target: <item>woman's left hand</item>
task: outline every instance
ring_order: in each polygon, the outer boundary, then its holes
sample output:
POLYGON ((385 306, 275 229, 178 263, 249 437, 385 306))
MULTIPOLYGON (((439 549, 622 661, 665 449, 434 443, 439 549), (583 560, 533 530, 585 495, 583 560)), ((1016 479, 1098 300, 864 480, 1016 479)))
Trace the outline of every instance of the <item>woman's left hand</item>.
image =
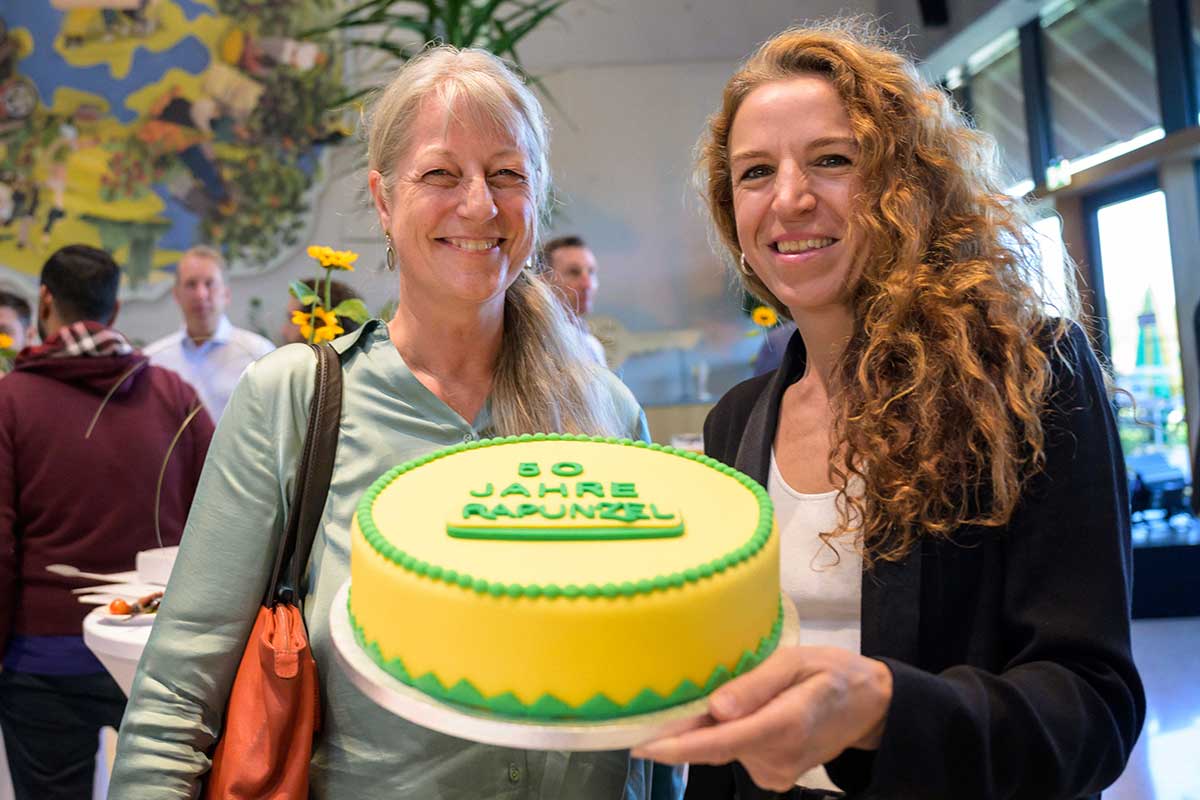
POLYGON ((755 669, 722 686, 710 697, 709 712, 714 721, 705 727, 639 746, 632 755, 667 763, 722 764, 739 760, 757 785, 773 791, 787 791, 805 771, 829 761, 848 748, 877 749, 883 731, 892 695, 892 674, 886 664, 839 648, 793 647, 779 649, 755 669))

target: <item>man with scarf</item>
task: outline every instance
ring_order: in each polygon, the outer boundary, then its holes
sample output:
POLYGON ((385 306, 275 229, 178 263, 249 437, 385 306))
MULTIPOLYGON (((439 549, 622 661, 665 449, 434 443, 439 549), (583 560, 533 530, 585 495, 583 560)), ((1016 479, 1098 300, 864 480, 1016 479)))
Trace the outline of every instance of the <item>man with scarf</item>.
POLYGON ((137 551, 178 544, 214 427, 192 387, 172 372, 153 365, 111 326, 118 310, 119 267, 105 251, 77 244, 53 253, 42 268, 36 319, 43 344, 19 352, 12 371, 0 384, 0 723, 17 798, 90 798, 99 728, 119 725, 126 700, 121 690, 82 642, 82 620, 90 609, 78 603, 70 591, 89 582, 49 573, 45 566, 61 562, 89 572, 112 573, 133 569, 137 551))

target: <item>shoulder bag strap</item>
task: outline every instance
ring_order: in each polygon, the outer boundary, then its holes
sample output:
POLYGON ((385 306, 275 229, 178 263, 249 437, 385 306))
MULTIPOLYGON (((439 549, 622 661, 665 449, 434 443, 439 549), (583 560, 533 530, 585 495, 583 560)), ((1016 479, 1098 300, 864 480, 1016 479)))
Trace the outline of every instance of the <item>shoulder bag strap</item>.
POLYGON ((314 391, 310 406, 306 435, 295 477, 290 510, 264 605, 273 606, 279 602, 298 602, 301 595, 299 588, 326 501, 335 458, 340 422, 342 398, 342 376, 339 356, 331 345, 309 344, 318 360, 314 391))

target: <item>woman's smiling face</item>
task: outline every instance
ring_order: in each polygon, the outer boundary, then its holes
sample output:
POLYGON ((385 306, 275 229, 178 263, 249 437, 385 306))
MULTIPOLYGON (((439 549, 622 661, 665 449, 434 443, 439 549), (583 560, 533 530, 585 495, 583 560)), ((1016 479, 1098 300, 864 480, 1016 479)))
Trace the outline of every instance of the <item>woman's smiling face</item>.
POLYGON ((855 261, 848 235, 852 203, 861 186, 855 166, 858 150, 847 113, 832 83, 819 75, 803 75, 758 86, 744 99, 734 118, 728 141, 734 212, 738 237, 746 261, 771 292, 794 313, 846 303, 855 261))
POLYGON ((415 291, 429 300, 484 303, 502 296, 528 259, 534 244, 537 208, 531 181, 531 160, 513 132, 461 109, 449 110, 436 94, 423 103, 410 136, 410 145, 393 166, 390 193, 378 172, 372 172, 369 181, 382 227, 390 235, 405 291, 415 291))

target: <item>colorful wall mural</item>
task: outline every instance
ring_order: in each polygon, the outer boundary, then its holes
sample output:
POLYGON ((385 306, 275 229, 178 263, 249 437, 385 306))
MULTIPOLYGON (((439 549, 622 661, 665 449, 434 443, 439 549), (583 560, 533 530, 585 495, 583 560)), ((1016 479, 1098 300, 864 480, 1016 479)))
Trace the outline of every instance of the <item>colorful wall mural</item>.
POLYGON ((0 20, 0 274, 12 270, 29 282, 50 252, 67 243, 88 243, 112 251, 125 270, 125 297, 158 297, 172 282, 174 264, 184 249, 200 241, 222 248, 236 274, 268 270, 295 248, 306 225, 313 185, 319 180, 322 148, 349 133, 342 116, 332 111, 344 96, 338 60, 324 41, 298 38, 315 20, 329 0, 30 0, 7 4, 0 20))

